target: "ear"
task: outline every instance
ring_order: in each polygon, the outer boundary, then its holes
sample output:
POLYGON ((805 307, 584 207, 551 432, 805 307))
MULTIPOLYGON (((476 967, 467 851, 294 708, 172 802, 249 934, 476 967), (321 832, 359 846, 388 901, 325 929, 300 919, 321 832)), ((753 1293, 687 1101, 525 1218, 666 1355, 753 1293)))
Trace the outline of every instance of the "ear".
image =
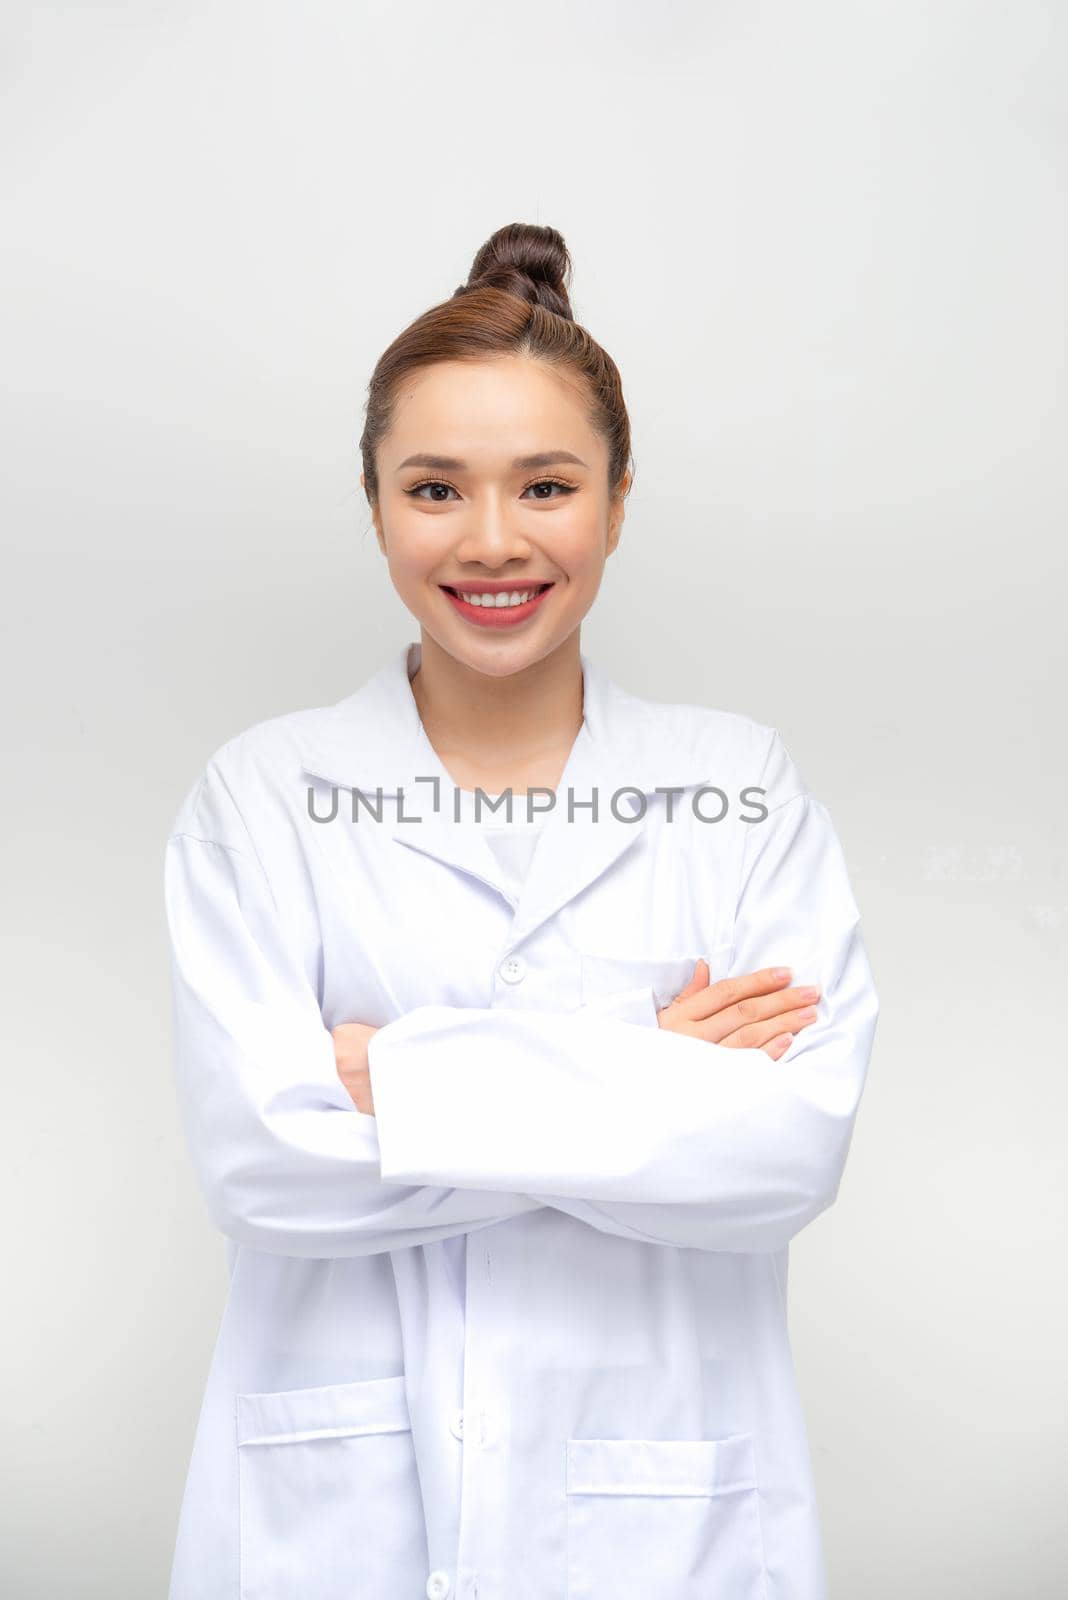
POLYGON ((625 496, 632 477, 628 471, 624 476, 619 491, 612 499, 610 503, 610 514, 606 555, 612 553, 616 548, 620 539, 625 513, 625 496))
MULTIPOLYGON (((386 550, 384 536, 382 531, 379 513, 376 508, 372 508, 371 514, 377 542, 381 553, 385 556, 386 550)), ((365 474, 361 471, 360 478, 360 483, 366 494, 365 474)))

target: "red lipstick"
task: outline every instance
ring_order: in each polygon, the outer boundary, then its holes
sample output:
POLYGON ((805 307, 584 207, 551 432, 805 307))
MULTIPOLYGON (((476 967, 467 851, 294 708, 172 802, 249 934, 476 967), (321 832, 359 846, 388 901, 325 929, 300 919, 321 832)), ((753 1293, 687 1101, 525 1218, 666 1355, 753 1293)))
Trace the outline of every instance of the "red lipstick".
MULTIPOLYGON (((462 599, 458 591, 453 587, 441 585, 442 591, 458 613, 474 625, 489 628, 505 628, 518 625, 534 614, 551 591, 553 584, 539 586, 539 592, 520 605, 474 605, 462 599)), ((536 586, 529 582, 487 581, 472 582, 467 592, 492 594, 521 592, 536 586)))

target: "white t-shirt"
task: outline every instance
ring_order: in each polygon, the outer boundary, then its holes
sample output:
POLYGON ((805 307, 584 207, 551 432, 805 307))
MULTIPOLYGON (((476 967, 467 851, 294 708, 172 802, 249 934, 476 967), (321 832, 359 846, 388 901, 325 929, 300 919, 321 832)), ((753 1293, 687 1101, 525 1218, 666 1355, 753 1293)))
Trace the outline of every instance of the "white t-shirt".
MULTIPOLYGON (((526 795, 513 793, 511 805, 512 820, 508 822, 506 806, 495 812, 489 810, 484 799, 479 799, 479 815, 475 816, 475 791, 460 790, 460 826, 477 827, 481 829, 503 870, 513 894, 517 897, 532 857, 546 813, 537 811, 529 820, 526 795)), ((465 1291, 467 1234, 458 1234, 441 1241, 461 1295, 465 1291)), ((495 801, 499 796, 487 796, 495 801)))
POLYGON ((475 791, 459 790, 461 824, 480 828, 503 870, 512 892, 517 896, 531 861, 541 826, 545 823, 546 811, 540 811, 528 818, 527 795, 512 793, 510 822, 505 807, 495 812, 489 810, 486 800, 498 801, 499 795, 487 795, 479 800, 479 815, 475 816, 475 791))

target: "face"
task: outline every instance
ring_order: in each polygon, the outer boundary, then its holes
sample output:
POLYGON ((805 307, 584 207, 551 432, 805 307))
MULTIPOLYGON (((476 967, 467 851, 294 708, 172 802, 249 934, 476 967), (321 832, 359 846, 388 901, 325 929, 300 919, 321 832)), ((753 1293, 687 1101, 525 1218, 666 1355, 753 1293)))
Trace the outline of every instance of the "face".
POLYGON ((576 380, 528 357, 512 356, 483 361, 438 363, 415 374, 398 399, 391 429, 378 448, 379 504, 373 511, 376 534, 395 587, 405 606, 444 651, 477 671, 493 675, 511 674, 547 656, 575 631, 597 595, 606 559, 619 542, 628 476, 616 498, 608 495, 608 447, 587 421, 585 397, 576 380), (515 593, 531 598, 513 607, 515 593))

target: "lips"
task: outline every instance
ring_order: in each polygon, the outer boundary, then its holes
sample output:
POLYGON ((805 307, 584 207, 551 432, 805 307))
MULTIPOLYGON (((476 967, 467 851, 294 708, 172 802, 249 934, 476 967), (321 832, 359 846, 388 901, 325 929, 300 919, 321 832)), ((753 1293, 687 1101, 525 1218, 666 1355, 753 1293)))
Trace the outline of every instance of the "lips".
MULTIPOLYGON (((477 626, 487 628, 513 627, 523 622, 537 611, 553 588, 553 583, 541 586, 538 593, 524 603, 517 605, 474 605, 462 599, 457 590, 449 586, 440 586, 452 606, 464 619, 477 626)), ((504 592, 521 591, 526 585, 515 584, 504 592)))
MULTIPOLYGON (((488 585, 484 586, 472 585, 467 592, 496 597, 500 593, 510 594, 530 590, 542 590, 552 586, 549 582, 533 583, 529 582, 515 582, 505 585, 488 585)), ((458 586, 440 585, 446 592, 460 596, 461 592, 458 586)))

